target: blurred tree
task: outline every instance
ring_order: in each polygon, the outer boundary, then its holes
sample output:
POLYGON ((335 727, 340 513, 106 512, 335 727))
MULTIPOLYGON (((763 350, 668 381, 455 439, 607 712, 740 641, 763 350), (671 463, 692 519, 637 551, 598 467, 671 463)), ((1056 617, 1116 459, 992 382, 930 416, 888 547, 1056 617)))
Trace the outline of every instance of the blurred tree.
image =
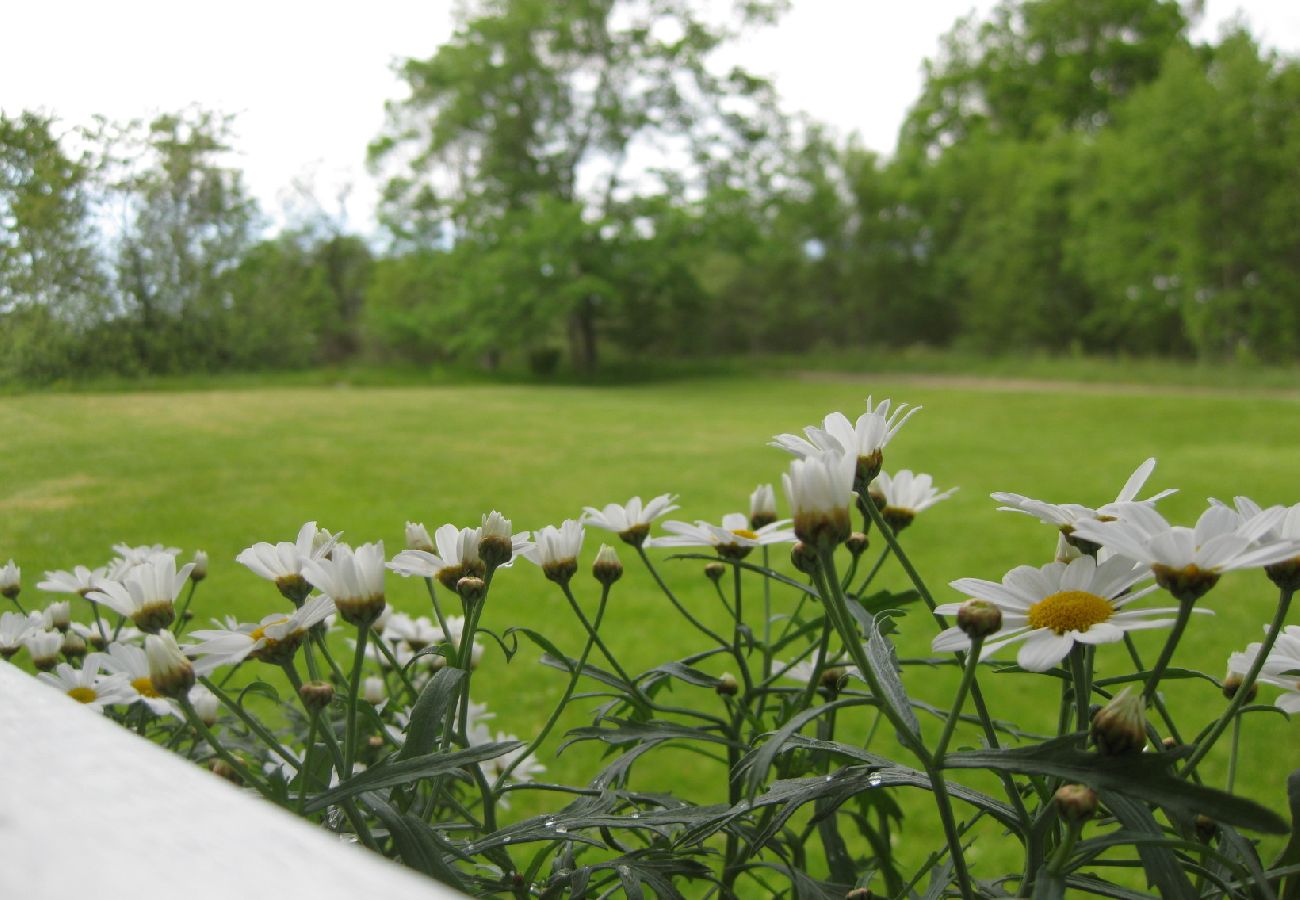
POLYGON ((66 374, 70 349, 86 330, 107 312, 106 275, 94 228, 92 171, 87 158, 71 156, 56 131, 54 119, 37 113, 24 112, 12 118, 0 113, 0 347, 0 371, 24 380, 47 381, 66 374))
POLYGON ((147 125, 130 123, 109 136, 104 169, 112 190, 119 220, 114 226, 116 281, 122 313, 134 324, 133 335, 139 357, 152 372, 197 367, 222 368, 230 363, 229 311, 234 303, 223 285, 223 276, 235 267, 256 238, 261 223, 256 203, 246 192, 241 171, 224 164, 231 133, 231 117, 200 110, 159 116, 147 125))
MULTIPOLYGON (((549 283, 538 259, 504 259, 508 253, 533 252, 541 234, 559 238, 550 246, 552 270, 568 273, 562 293, 513 292, 503 300, 525 321, 563 317, 575 368, 588 372, 596 363, 597 318, 622 300, 589 264, 602 255, 591 246, 601 241, 610 217, 634 194, 646 192, 647 168, 628 163, 639 152, 707 165, 732 143, 752 140, 754 108, 771 100, 768 83, 737 70, 718 76, 708 64, 711 53, 731 34, 703 18, 690 0, 483 0, 463 12, 453 38, 428 60, 408 60, 400 70, 411 96, 388 105, 388 124, 370 149, 373 163, 390 166, 383 199, 384 220, 400 242, 425 248, 468 241, 479 249, 459 257, 466 264, 495 265, 522 276, 514 285, 549 283), (582 293, 567 287, 574 282, 606 293, 582 293), (562 246, 576 254, 561 261, 553 255, 562 246)), ((781 2, 750 0, 736 5, 744 22, 772 17, 781 2)), ((500 305, 493 297, 475 297, 471 309, 500 305)), ((507 322, 475 315, 475 328, 507 322)))

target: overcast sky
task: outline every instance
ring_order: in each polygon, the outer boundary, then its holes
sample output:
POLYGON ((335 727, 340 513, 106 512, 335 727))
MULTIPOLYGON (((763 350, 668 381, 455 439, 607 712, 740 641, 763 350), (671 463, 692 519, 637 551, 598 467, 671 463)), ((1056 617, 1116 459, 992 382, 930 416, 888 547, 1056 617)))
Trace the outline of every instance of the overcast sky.
MULTIPOLYGON (((265 211, 278 213, 294 179, 306 179, 329 207, 341 184, 352 184, 348 208, 351 227, 366 231, 371 227, 375 188, 364 167, 365 147, 383 123, 383 102, 403 93, 390 63, 405 56, 429 57, 451 32, 451 0, 370 0, 366 3, 292 0, 227 0, 219 4, 152 0, 106 3, 46 0, 10 3, 3 16, 5 38, 0 57, 0 109, 12 115, 22 109, 40 109, 77 124, 98 113, 120 120, 195 105, 237 113, 239 162, 265 211)), ((868 147, 889 154, 906 109, 919 93, 922 61, 936 51, 939 37, 963 13, 992 8, 992 0, 797 0, 778 28, 754 35, 736 52, 741 63, 774 79, 788 109, 804 110, 846 134, 857 131, 868 147)), ((1265 44, 1288 53, 1300 51, 1300 0, 1209 0, 1197 36, 1209 39, 1239 11, 1265 44)))

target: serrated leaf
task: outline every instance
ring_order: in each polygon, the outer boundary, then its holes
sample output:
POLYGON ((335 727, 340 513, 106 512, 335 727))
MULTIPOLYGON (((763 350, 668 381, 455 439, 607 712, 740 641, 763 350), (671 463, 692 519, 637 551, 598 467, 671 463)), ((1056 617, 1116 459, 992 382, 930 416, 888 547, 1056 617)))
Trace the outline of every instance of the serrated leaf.
POLYGON ((871 614, 857 601, 846 599, 846 606, 867 637, 866 646, 867 659, 883 693, 879 699, 889 705, 910 730, 906 743, 919 743, 920 727, 901 679, 901 671, 893 644, 885 636, 885 629, 893 627, 886 613, 871 614), (882 618, 886 624, 880 625, 882 618))
MULTIPOLYGON (((527 638, 545 653, 558 660, 568 660, 567 656, 546 636, 530 628, 514 626, 507 629, 504 633, 504 637, 513 638, 515 643, 513 650, 508 652, 508 659, 518 652, 518 635, 522 635, 527 638)), ((566 670, 572 672, 572 666, 566 670)), ((505 645, 502 640, 503 650, 505 645)))
POLYGON ((1107 790, 1190 815, 1204 812, 1221 822, 1268 833, 1287 833, 1286 823, 1274 812, 1253 801, 1212 788, 1180 779, 1169 771, 1177 756, 1171 753, 1143 753, 1120 756, 1107 756, 1078 749, 1078 735, 1068 735, 1029 747, 1009 749, 964 751, 946 755, 942 765, 948 768, 980 768, 1024 774, 1054 776, 1089 785, 1098 791, 1107 790))
POLYGON ((761 786, 774 759, 780 754, 791 737, 808 723, 825 714, 845 707, 869 705, 867 701, 854 698, 810 707, 792 717, 779 729, 769 735, 766 741, 740 761, 735 772, 731 773, 732 778, 744 777, 747 795, 752 799, 761 786))
POLYGON ((438 670, 425 685, 411 710, 405 743, 397 755, 399 759, 408 759, 427 754, 433 749, 443 730, 445 716, 453 710, 460 693, 461 683, 466 673, 458 668, 448 666, 438 670))
MULTIPOLYGON (((1292 821, 1290 838, 1270 868, 1278 869, 1290 866, 1300 865, 1300 769, 1289 774, 1287 781, 1288 804, 1292 821)), ((1300 900, 1300 875, 1291 875, 1279 888, 1279 900, 1300 900)))
MULTIPOLYGON (((1187 877, 1179 860, 1171 848, 1157 844, 1138 843, 1135 848, 1141 860, 1150 886, 1156 887, 1164 898, 1196 897, 1197 893, 1187 877)), ((1163 837, 1163 832, 1149 809, 1144 805, 1123 794, 1097 788, 1100 799, 1124 827, 1135 832, 1163 837)))
POLYGON ((424 778, 452 774, 463 777, 463 768, 488 759, 493 759, 524 745, 519 741, 503 741, 484 744, 456 751, 431 753, 421 756, 402 759, 398 756, 380 762, 308 801, 306 811, 311 812, 324 808, 363 791, 372 791, 399 786, 424 778))
POLYGON ((709 688, 714 688, 721 682, 718 678, 681 662, 669 661, 649 670, 638 677, 638 681, 654 675, 664 675, 673 677, 695 686, 709 688))
POLYGON ((463 893, 469 893, 471 888, 460 872, 451 865, 437 836, 427 824, 416 817, 399 812, 379 796, 367 798, 367 805, 388 829, 399 857, 406 865, 440 881, 463 893))
POLYGON ((597 740, 613 745, 653 740, 677 739, 700 741, 738 748, 743 746, 720 735, 703 728, 689 726, 670 721, 652 720, 645 722, 637 722, 610 717, 604 721, 614 723, 614 727, 596 726, 586 726, 573 729, 568 732, 560 750, 576 742, 588 740, 597 740))

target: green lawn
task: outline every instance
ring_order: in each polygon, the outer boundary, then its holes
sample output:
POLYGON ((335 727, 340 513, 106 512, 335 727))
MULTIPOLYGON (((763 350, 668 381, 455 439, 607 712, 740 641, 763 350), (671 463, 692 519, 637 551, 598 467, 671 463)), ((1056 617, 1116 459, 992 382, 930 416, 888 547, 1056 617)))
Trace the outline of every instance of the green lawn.
MULTIPOLYGON (((11 555, 24 570, 24 601, 40 606, 34 586, 43 570, 104 563, 118 541, 207 549, 213 562, 194 603, 200 619, 231 613, 248 620, 284 606, 272 589, 233 561, 239 550, 257 540, 290 540, 309 518, 357 543, 383 538, 390 556, 402 547, 403 523, 476 525, 482 513, 498 508, 524 530, 578 516, 582 507, 676 491, 683 506, 674 517, 712 519, 746 507, 748 494, 759 482, 778 482, 789 457, 765 444, 775 432, 796 431, 836 408, 856 417, 868 392, 925 406, 887 450, 885 467, 930 471, 941 488, 960 485, 959 494, 921 517, 902 537, 940 601, 957 599, 945 583, 963 575, 997 579, 1013 564, 1047 562, 1056 542, 1052 532, 1028 518, 996 512, 988 493, 1004 489, 1046 499, 1097 504, 1112 499, 1132 469, 1148 455, 1161 460, 1148 489, 1181 488, 1160 507, 1174 521, 1189 521, 1208 497, 1246 494, 1266 505, 1300 501, 1300 404, 1293 395, 1159 392, 935 386, 897 376, 870 382, 845 377, 716 379, 598 388, 495 385, 367 388, 305 386, 160 393, 36 394, 0 398, 0 564, 11 555)), ((684 655, 700 646, 625 551, 629 575, 613 592, 606 630, 609 644, 635 668, 684 655)), ((1196 621, 1175 663, 1221 675, 1229 652, 1257 638, 1273 607, 1273 591, 1259 572, 1230 575, 1205 601, 1218 617, 1196 621)), ((526 736, 546 716, 546 700, 561 691, 560 673, 538 667, 529 648, 509 664, 490 646, 475 689, 497 712, 496 727, 526 736)), ((514 624, 538 628, 576 654, 580 634, 562 599, 531 564, 521 561, 497 578, 483 624, 498 632, 514 624)), ((1247 724, 1241 789, 1281 811, 1285 776, 1271 747, 1294 744, 1296 725, 1278 716, 1254 716, 1247 724)), ((1054 727, 1056 690, 1043 675, 991 675, 984 680, 996 715, 1045 730, 1054 727)), ((699 616, 720 627, 725 617, 695 561, 663 565, 699 616)), ((1224 702, 1205 681, 1172 688, 1172 700, 1195 729, 1212 718, 1224 702)), ((701 766, 664 763, 643 778, 675 777, 695 799, 712 800, 722 785, 701 766)), ((925 655, 935 628, 926 615, 909 615, 899 623, 902 656, 925 655)), ((951 679, 945 670, 908 669, 907 688, 925 699, 945 703, 951 679)), ((422 583, 391 577, 389 602, 410 613, 427 610, 422 583)), ((592 754, 580 752, 545 760, 557 780, 585 781, 592 754)), ((1119 671, 1126 658, 1117 646, 1098 650, 1099 675, 1119 671)), ((902 572, 888 564, 881 584, 905 588, 902 572)), ((583 556, 589 563, 603 535, 591 532, 583 556)), ((1222 782, 1220 759, 1204 768, 1212 783, 1222 782)), ((1153 658, 1160 636, 1147 635, 1141 646, 1153 658)), ((594 584, 583 578, 580 596, 594 604, 594 584)))

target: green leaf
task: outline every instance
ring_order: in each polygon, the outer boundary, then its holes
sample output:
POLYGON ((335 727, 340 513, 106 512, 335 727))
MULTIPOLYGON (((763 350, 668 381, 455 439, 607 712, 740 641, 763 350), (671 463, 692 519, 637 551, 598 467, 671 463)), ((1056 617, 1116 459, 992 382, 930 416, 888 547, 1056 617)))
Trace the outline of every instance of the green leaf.
POLYGON ((438 752, 402 759, 399 755, 383 761, 355 775, 331 789, 311 799, 306 805, 306 811, 311 812, 324 808, 363 791, 371 791, 403 785, 423 778, 451 774, 465 778, 464 768, 484 760, 496 758, 523 745, 519 740, 489 743, 451 752, 438 752))
POLYGON ((463 670, 448 666, 437 671, 423 688, 419 697, 411 709, 410 720, 404 745, 397 755, 400 760, 426 755, 433 749, 443 730, 445 716, 453 712, 459 695, 461 683, 466 674, 463 670))
POLYGON ((810 707, 793 716, 779 729, 769 735, 766 741, 740 761, 732 774, 733 778, 745 777, 747 795, 752 799, 761 786, 773 761, 785 748, 788 741, 809 722, 827 713, 848 707, 870 705, 868 701, 852 698, 810 707))
POLYGON ((387 827, 399 856, 405 864, 466 894, 471 890, 470 886, 448 860, 449 853, 445 854, 435 833, 428 824, 414 816, 401 813, 377 795, 366 798, 366 804, 387 827))
MULTIPOLYGON (((1288 776, 1287 783, 1288 804, 1292 821, 1290 837, 1286 845, 1270 867, 1276 869, 1300 864, 1300 769, 1294 771, 1288 776)), ((1286 879, 1279 891, 1279 900, 1300 900, 1300 875, 1294 875, 1286 879)))
POLYGON ((846 606, 867 636, 866 655, 883 693, 881 701, 887 703, 910 730, 911 742, 919 743, 920 727, 901 679, 901 671, 893 644, 885 636, 885 631, 893 627, 887 613, 870 614, 858 601, 846 598, 846 606))
POLYGON ((570 730, 566 735, 566 739, 557 752, 561 752, 573 743, 588 740, 598 740, 613 745, 653 740, 676 739, 700 741, 735 747, 742 746, 704 728, 692 727, 673 722, 657 720, 637 722, 610 717, 604 720, 615 727, 587 726, 570 730))
POLYGON ((714 688, 721 682, 718 678, 681 662, 669 661, 647 671, 638 677, 638 681, 654 675, 662 675, 674 677, 694 686, 709 688, 714 688))
POLYGON ((1035 746, 1010 749, 965 751, 947 755, 942 763, 949 768, 977 768, 1025 774, 1054 776, 1089 785, 1098 791, 1107 790, 1189 815, 1205 812, 1218 821, 1267 833, 1287 833, 1287 825, 1277 814, 1257 803, 1216 789, 1182 780, 1170 772, 1176 753, 1144 753, 1121 756, 1106 756, 1078 749, 1079 735, 1067 735, 1035 746))
POLYGON ((242 708, 245 702, 246 697, 250 695, 259 695, 277 704, 282 703, 279 694, 273 686, 263 681, 258 680, 251 683, 241 690, 236 699, 236 703, 242 708))
POLYGON ((1052 875, 1047 872, 1046 866, 1041 866, 1038 871, 1034 883, 1033 900, 1064 900, 1065 894, 1065 879, 1059 875, 1052 875))
MULTIPOLYGON (((518 635, 522 635, 552 657, 559 660, 567 660, 568 658, 551 640, 544 635, 530 628, 514 626, 507 629, 504 633, 504 638, 514 638, 513 649, 506 650, 504 639, 501 643, 503 648, 506 652, 507 660, 511 659, 518 650, 518 635)), ((572 671, 571 666, 568 671, 572 671)))
MULTIPOLYGON (((1164 898, 1195 897, 1196 892, 1188 879, 1178 858, 1170 847, 1158 844, 1138 843, 1135 847, 1147 876, 1149 886, 1156 887, 1164 898)), ((1163 831, 1147 806, 1119 793, 1098 788, 1099 798, 1121 823, 1131 831, 1156 836, 1163 836, 1163 831)))

